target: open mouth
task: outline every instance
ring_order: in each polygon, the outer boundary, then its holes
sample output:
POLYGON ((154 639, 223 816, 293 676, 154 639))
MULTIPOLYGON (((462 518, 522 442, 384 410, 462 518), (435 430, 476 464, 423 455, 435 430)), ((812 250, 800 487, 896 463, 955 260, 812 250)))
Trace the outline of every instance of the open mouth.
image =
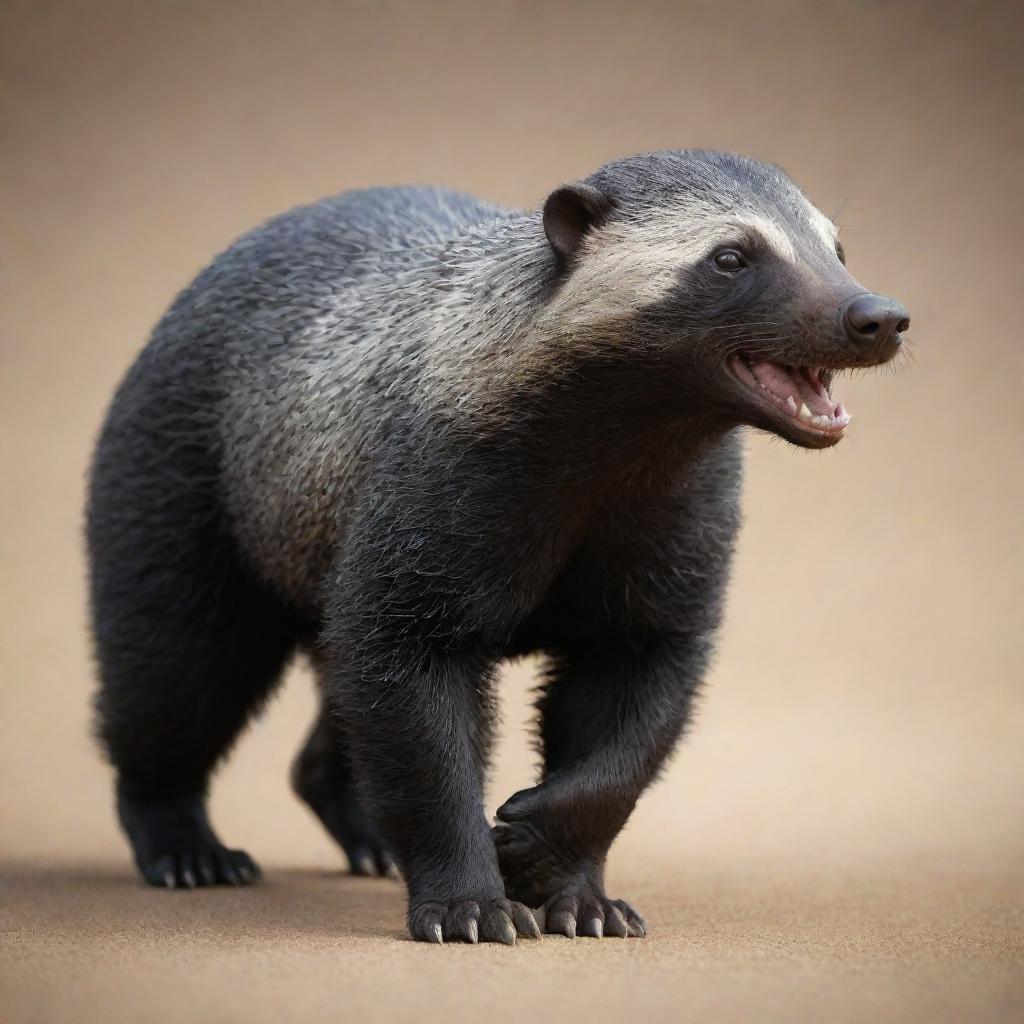
POLYGON ((735 377, 765 405, 803 430, 817 436, 839 438, 852 418, 841 403, 833 399, 821 375, 826 372, 820 367, 789 365, 768 361, 755 361, 742 352, 732 356, 729 361, 729 367, 735 377))

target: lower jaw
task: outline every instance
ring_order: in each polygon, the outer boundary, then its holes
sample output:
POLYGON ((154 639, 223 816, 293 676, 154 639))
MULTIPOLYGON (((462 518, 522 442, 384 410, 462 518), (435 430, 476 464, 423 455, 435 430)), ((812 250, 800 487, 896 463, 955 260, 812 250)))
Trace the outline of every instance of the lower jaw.
POLYGON ((845 436, 845 427, 833 429, 823 429, 808 425, 796 418, 784 414, 780 414, 778 410, 753 396, 748 396, 750 408, 755 414, 749 416, 747 423, 758 429, 765 430, 802 447, 813 448, 822 448, 834 446, 845 436))
POLYGON ((791 440, 790 435, 795 435, 798 443, 806 447, 829 447, 838 443, 845 435, 845 427, 825 429, 808 426, 795 418, 772 416, 775 421, 770 428, 775 432, 791 440))
POLYGON ((800 444, 811 447, 829 447, 841 441, 849 422, 824 425, 813 423, 787 407, 778 397, 762 388, 750 384, 741 371, 734 365, 730 365, 730 373, 744 390, 753 406, 759 411, 767 415, 771 422, 769 429, 800 444))

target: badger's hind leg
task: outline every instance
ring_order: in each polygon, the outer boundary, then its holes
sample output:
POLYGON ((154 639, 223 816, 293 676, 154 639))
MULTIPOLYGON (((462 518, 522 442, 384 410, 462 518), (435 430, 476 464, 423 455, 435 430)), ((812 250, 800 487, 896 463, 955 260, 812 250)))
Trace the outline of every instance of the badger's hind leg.
POLYGON ((149 507, 108 485, 98 488, 90 521, 92 609, 101 684, 96 703, 99 736, 117 773, 116 790, 118 814, 141 874, 149 884, 174 888, 252 882, 260 876, 256 864, 245 852, 228 848, 212 829, 205 810, 209 775, 281 675, 301 625, 243 568, 228 540, 209 516, 169 516, 171 501, 149 507))
POLYGON ((377 828, 365 812, 358 797, 350 761, 345 751, 345 740, 337 724, 333 722, 326 706, 322 706, 309 735, 292 768, 292 785, 295 792, 313 811, 331 836, 345 852, 353 874, 366 876, 385 875, 397 876, 397 870, 377 828))

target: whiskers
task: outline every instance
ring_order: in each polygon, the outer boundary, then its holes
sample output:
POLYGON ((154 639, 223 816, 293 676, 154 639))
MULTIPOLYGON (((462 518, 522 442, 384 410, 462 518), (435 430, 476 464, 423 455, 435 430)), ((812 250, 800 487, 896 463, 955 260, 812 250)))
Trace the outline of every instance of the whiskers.
POLYGON ((915 367, 917 364, 916 346, 912 338, 904 337, 899 350, 895 358, 889 364, 892 368, 893 374, 903 370, 915 367))
POLYGON ((893 358, 885 362, 866 365, 857 365, 832 368, 830 382, 840 378, 854 379, 868 377, 878 380, 897 376, 906 370, 913 368, 918 362, 910 339, 904 339, 903 343, 893 358))
POLYGON ((784 325, 775 320, 765 320, 749 322, 729 323, 713 325, 704 332, 706 340, 718 342, 717 336, 724 332, 729 332, 730 336, 721 346, 721 350, 727 357, 748 349, 763 350, 785 344, 788 338, 782 333, 784 325))

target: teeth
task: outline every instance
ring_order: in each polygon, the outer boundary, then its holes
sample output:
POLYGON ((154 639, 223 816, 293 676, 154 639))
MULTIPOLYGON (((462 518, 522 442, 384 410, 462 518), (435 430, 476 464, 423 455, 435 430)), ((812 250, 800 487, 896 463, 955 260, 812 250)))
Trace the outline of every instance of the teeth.
POLYGON ((833 421, 831 417, 823 415, 816 415, 811 418, 810 423, 821 428, 824 428, 832 425, 833 421))
POLYGON ((795 400, 791 394, 786 401, 786 405, 790 413, 794 415, 797 413, 797 406, 795 400))
POLYGON ((802 402, 798 411, 799 418, 805 421, 811 421, 812 417, 812 414, 806 404, 802 402))

